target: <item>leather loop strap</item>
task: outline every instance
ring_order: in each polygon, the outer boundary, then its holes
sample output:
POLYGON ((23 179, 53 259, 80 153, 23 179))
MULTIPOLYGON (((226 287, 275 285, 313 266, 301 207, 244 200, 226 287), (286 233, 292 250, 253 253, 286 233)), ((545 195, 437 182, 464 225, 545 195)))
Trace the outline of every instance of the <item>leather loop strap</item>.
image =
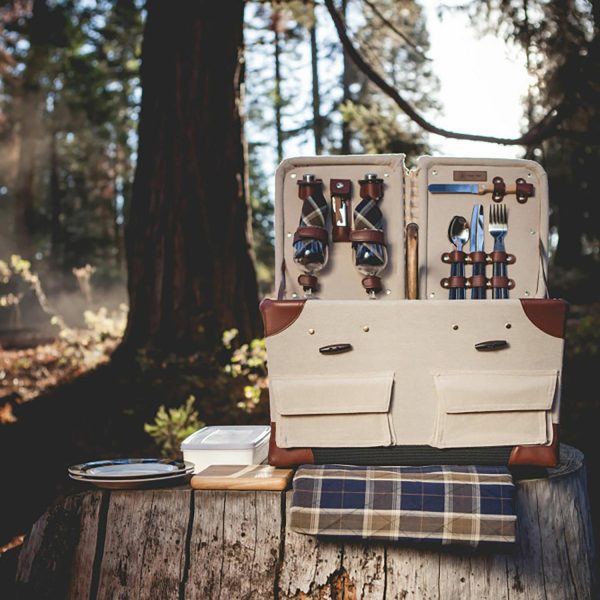
POLYGON ((311 181, 298 181, 298 196, 300 200, 304 200, 309 197, 315 193, 322 193, 322 179, 315 179, 311 181))
POLYGON ((374 229, 360 229, 358 230, 352 230, 350 234, 350 240, 353 242, 363 242, 376 243, 380 244, 385 245, 384 237, 384 233, 382 230, 374 229))
POLYGON ((506 185, 501 177, 495 177, 492 181, 493 185, 493 189, 492 198, 496 203, 502 200, 506 193, 506 185))
POLYGON ((487 285, 487 278, 483 275, 473 275, 472 277, 468 279, 471 288, 485 288, 487 285))
POLYGON ((485 252, 481 251, 476 251, 478 252, 472 252, 467 256, 470 258, 470 262, 473 263, 485 263, 486 261, 487 256, 485 252))
POLYGON ((518 178, 516 181, 516 191, 517 201, 520 203, 525 203, 529 197, 534 196, 534 185, 526 182, 523 178, 518 178))
POLYGON ((468 280, 464 277, 460 276, 452 276, 447 279, 448 284, 447 287, 450 288, 465 288, 467 281, 468 280))
POLYGON ((369 276, 362 279, 362 283, 363 287, 367 290, 372 290, 379 293, 382 289, 382 285, 381 280, 378 276, 369 276))
POLYGON ((305 274, 301 274, 298 278, 298 283, 305 288, 309 288, 315 290, 318 284, 318 278, 313 275, 305 274))
POLYGON ((514 254, 499 251, 495 251, 488 255, 489 262, 494 263, 505 263, 511 265, 516 263, 516 258, 514 254))
POLYGON ((367 179, 359 181, 360 187, 360 197, 364 199, 365 198, 371 198, 376 201, 380 199, 383 195, 383 179, 367 179))
POLYGON ((493 276, 490 281, 493 288, 509 288, 509 278, 505 276, 493 276))
POLYGON ((465 263, 467 258, 467 254, 461 251, 455 250, 451 252, 447 252, 442 255, 442 261, 445 263, 465 263))
POLYGON ((328 239, 328 234, 326 230, 320 227, 299 227, 296 231, 294 235, 293 241, 294 243, 300 240, 305 239, 315 239, 327 243, 328 239))

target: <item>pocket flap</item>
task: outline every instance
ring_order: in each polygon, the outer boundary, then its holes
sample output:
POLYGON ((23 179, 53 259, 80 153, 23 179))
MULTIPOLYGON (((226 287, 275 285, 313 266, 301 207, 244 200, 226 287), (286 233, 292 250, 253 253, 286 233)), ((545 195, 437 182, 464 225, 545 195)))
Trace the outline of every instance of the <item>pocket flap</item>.
POLYGON ((449 414, 481 412, 528 411, 551 410, 554 399, 559 371, 552 370, 529 371, 457 371, 436 373, 434 377, 437 392, 442 402, 442 410, 449 414))
POLYGON ((385 413, 389 411, 394 378, 393 372, 364 375, 336 375, 295 377, 274 377, 270 379, 270 393, 279 413, 284 416, 371 413, 385 413))

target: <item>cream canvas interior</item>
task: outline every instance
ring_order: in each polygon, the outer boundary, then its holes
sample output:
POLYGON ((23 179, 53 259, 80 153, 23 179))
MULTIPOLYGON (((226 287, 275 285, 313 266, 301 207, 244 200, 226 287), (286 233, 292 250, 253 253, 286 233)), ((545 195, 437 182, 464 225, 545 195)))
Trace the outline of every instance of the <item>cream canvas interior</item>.
MULTIPOLYGON (((302 272, 293 261, 293 235, 298 227, 303 202, 298 197, 298 182, 304 174, 313 174, 323 181, 323 192, 327 202, 331 199, 329 186, 331 178, 352 180, 351 211, 360 203, 359 182, 368 173, 376 173, 384 182, 384 196, 380 204, 383 215, 388 258, 388 264, 380 275, 385 289, 379 296, 388 299, 404 298, 405 277, 404 270, 404 190, 405 178, 404 155, 370 155, 366 156, 328 156, 293 158, 284 160, 278 168, 276 177, 275 212, 276 247, 275 251, 276 291, 280 288, 283 275, 281 267, 285 265, 285 298, 304 297, 304 292, 296 280, 302 272)), ((327 266, 317 273, 319 283, 318 298, 368 299, 361 282, 363 277, 354 266, 351 242, 334 243, 329 243, 329 260, 327 266)))
MULTIPOLYGON (((516 263, 507 267, 508 276, 515 281, 515 288, 509 292, 511 298, 543 298, 546 294, 544 275, 546 267, 546 248, 548 236, 548 190, 546 174, 539 164, 532 161, 516 159, 477 159, 421 157, 417 162, 417 168, 409 174, 414 182, 411 188, 411 198, 407 204, 408 218, 422 225, 419 232, 420 297, 430 299, 448 298, 448 292, 440 284, 441 278, 448 277, 450 267, 441 261, 441 254, 454 249, 447 236, 448 226, 453 215, 462 215, 470 222, 472 206, 483 203, 485 219, 485 252, 493 251, 493 237, 488 233, 489 207, 494 203, 490 194, 480 195, 450 194, 433 194, 428 192, 428 185, 436 183, 456 183, 453 179, 455 171, 466 170, 487 172, 487 183, 491 186, 493 177, 500 176, 507 185, 514 185, 518 177, 534 185, 535 195, 522 204, 517 201, 515 194, 506 195, 501 204, 506 206, 508 211, 508 233, 505 239, 506 251, 515 255, 516 263)), ((489 278, 492 273, 492 266, 488 264, 486 273, 489 278)), ((470 275, 470 267, 466 266, 466 274, 470 275)), ((464 251, 469 252, 468 244, 464 251)))
POLYGON ((519 300, 465 302, 442 300, 436 302, 347 300, 321 300, 307 301, 297 320, 278 334, 267 337, 272 421, 277 422, 277 443, 280 447, 309 446, 325 447, 427 444, 439 447, 510 445, 552 442, 552 422, 558 421, 560 375, 564 341, 540 330, 527 318, 519 300), (493 352, 477 352, 475 344, 490 340, 507 340, 508 348, 493 352), (319 347, 340 343, 351 343, 353 351, 336 355, 322 355, 319 347), (388 412, 376 412, 388 405, 388 412))
MULTIPOLYGON (((420 157, 415 168, 409 172, 404 168, 404 155, 329 156, 291 158, 281 162, 276 175, 275 214, 276 240, 276 290, 285 282, 283 298, 303 297, 303 292, 297 281, 300 270, 293 261, 293 235, 298 226, 302 204, 298 197, 298 181, 305 173, 312 173, 322 180, 325 199, 330 202, 329 182, 331 178, 352 179, 352 210, 360 200, 358 181, 370 172, 377 173, 384 181, 384 197, 380 205, 384 217, 388 259, 388 265, 381 274, 384 291, 377 296, 382 301, 405 298, 405 227, 408 222, 419 224, 419 298, 435 300, 447 299, 448 293, 439 282, 450 274, 450 266, 442 262, 441 254, 454 249, 447 236, 449 222, 454 215, 463 215, 469 222, 473 205, 481 203, 485 209, 485 250, 491 253, 494 241, 488 232, 489 206, 492 202, 491 195, 432 194, 427 191, 429 183, 453 183, 454 170, 486 171, 489 185, 494 177, 501 176, 507 185, 513 185, 518 177, 534 185, 536 194, 524 204, 518 203, 514 194, 505 196, 502 203, 508 207, 509 230, 506 240, 506 250, 516 256, 517 262, 507 268, 517 287, 509 293, 511 298, 540 298, 546 296, 545 269, 546 241, 548 237, 548 194, 546 174, 536 162, 516 159, 481 159, 420 157)), ((319 289, 316 295, 322 299, 366 299, 361 282, 362 277, 354 267, 351 243, 330 243, 328 265, 318 273, 319 289)), ((487 266, 487 275, 491 276, 491 266, 487 266)), ((466 266, 466 275, 470 276, 470 267, 466 266)))

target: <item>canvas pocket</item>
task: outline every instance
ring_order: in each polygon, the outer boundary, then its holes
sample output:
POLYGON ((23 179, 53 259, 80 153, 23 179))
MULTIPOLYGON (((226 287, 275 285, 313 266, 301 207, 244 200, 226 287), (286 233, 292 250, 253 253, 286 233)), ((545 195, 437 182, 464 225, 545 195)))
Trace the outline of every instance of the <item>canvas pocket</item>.
POLYGON ((393 441, 389 415, 395 374, 389 372, 356 376, 347 374, 303 377, 293 376, 275 377, 270 380, 270 395, 278 415, 277 424, 277 445, 284 448, 298 446, 331 447, 344 446, 364 447, 390 445, 393 441))
POLYGON ((558 374, 557 370, 523 371, 451 371, 434 373, 434 378, 439 407, 432 445, 439 448, 536 444, 545 444, 551 441, 552 431, 550 414, 556 393, 558 374))

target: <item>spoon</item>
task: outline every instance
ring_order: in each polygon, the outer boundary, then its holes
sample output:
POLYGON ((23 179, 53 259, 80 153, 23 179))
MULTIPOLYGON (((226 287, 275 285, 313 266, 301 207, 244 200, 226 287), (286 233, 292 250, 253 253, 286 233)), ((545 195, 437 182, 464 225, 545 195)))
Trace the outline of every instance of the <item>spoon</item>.
MULTIPOLYGON (((454 216, 449 224, 448 235, 449 239, 458 251, 462 251, 463 246, 468 242, 470 234, 468 221, 462 216, 454 216)), ((466 295, 465 288, 450 288, 449 295, 449 299, 465 299, 466 295)), ((464 277, 464 263, 451 263, 451 276, 464 277)))

